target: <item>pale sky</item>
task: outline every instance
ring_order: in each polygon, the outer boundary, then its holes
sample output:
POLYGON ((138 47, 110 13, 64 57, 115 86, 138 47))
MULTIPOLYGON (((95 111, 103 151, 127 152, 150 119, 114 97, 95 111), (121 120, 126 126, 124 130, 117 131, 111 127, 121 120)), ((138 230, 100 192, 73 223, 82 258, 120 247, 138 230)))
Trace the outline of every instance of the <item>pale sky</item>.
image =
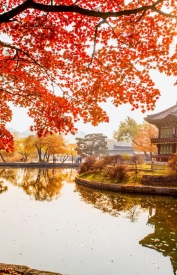
MULTIPOLYGON (((102 133, 111 138, 113 137, 113 132, 118 129, 120 121, 124 121, 128 116, 134 119, 139 123, 143 123, 143 118, 147 116, 148 114, 157 113, 166 109, 176 104, 177 100, 177 86, 174 86, 175 78, 173 77, 168 77, 165 75, 154 71, 152 73, 152 77, 155 83, 157 88, 161 91, 161 98, 157 101, 155 110, 142 114, 140 110, 131 111, 132 106, 128 104, 117 107, 117 108, 112 105, 110 101, 102 105, 108 114, 110 119, 110 123, 101 123, 98 127, 94 127, 90 124, 84 124, 81 122, 76 123, 76 127, 78 128, 78 131, 82 131, 87 134, 92 133, 102 133)), ((34 122, 28 117, 25 109, 21 108, 17 108, 13 107, 13 111, 14 113, 13 118, 11 122, 7 124, 7 126, 13 128, 18 131, 22 132, 28 129, 30 125, 34 122)))

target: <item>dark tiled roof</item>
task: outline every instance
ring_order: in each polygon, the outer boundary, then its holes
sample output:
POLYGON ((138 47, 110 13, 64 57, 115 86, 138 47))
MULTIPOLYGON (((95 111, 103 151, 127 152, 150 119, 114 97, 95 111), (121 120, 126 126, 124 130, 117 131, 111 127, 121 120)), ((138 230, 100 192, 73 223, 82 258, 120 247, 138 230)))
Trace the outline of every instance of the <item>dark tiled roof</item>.
POLYGON ((118 146, 114 145, 113 150, 109 150, 109 154, 111 155, 115 155, 118 154, 116 155, 126 154, 131 156, 134 155, 134 151, 131 146, 118 146))
POLYGON ((175 105, 163 111, 152 115, 148 115, 148 116, 144 118, 144 120, 152 124, 153 124, 157 125, 156 124, 165 122, 170 121, 176 121, 177 123, 177 105, 175 105))
POLYGON ((114 145, 113 148, 113 150, 121 150, 119 151, 124 150, 131 150, 132 151, 133 150, 131 146, 123 146, 119 145, 121 146, 117 145, 114 145))

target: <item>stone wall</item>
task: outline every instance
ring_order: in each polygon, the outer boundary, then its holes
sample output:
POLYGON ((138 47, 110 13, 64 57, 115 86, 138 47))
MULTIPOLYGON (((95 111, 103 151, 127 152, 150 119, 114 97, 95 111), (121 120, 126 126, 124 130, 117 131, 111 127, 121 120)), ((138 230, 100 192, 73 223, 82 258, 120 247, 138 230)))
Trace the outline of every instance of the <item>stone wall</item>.
POLYGON ((141 184, 151 186, 173 186, 177 187, 177 177, 173 176, 161 176, 143 175, 142 177, 141 184))
POLYGON ((137 185, 119 184, 111 184, 100 182, 95 182, 88 180, 83 179, 76 177, 75 180, 76 183, 79 184, 89 187, 100 189, 117 192, 134 193, 146 194, 163 195, 177 196, 177 187, 172 187, 148 186, 137 185))

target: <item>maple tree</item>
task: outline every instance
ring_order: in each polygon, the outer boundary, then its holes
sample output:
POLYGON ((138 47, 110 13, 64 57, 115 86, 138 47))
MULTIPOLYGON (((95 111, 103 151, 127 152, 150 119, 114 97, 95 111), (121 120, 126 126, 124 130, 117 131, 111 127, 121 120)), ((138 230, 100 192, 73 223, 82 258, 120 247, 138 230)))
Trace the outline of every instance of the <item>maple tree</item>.
POLYGON ((13 138, 5 128, 6 123, 12 119, 12 113, 9 103, 28 109, 28 115, 34 119, 34 124, 30 129, 36 131, 39 137, 51 132, 66 132, 76 133, 75 122, 82 118, 85 123, 90 121, 94 126, 103 121, 108 122, 108 117, 106 113, 100 106, 100 102, 104 102, 110 97, 115 106, 129 102, 132 106, 132 109, 141 108, 142 112, 153 109, 160 92, 155 86, 149 74, 151 69, 156 69, 169 75, 177 75, 176 63, 177 49, 175 45, 171 47, 176 36, 177 5, 175 0, 148 0, 136 0, 132 1, 118 0, 36 0, 1 0, 0 11, 0 124, 0 148, 7 150, 13 150, 13 138))

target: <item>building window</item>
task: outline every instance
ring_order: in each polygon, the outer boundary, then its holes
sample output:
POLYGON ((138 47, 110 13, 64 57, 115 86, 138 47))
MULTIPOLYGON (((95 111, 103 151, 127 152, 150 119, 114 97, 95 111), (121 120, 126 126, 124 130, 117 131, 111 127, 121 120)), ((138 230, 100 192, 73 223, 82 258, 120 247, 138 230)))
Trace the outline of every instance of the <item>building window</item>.
POLYGON ((160 147, 160 154, 172 154, 172 145, 170 144, 161 144, 160 147))
POLYGON ((160 136, 161 138, 172 137, 173 135, 173 127, 169 127, 171 128, 161 128, 160 131, 160 136))

